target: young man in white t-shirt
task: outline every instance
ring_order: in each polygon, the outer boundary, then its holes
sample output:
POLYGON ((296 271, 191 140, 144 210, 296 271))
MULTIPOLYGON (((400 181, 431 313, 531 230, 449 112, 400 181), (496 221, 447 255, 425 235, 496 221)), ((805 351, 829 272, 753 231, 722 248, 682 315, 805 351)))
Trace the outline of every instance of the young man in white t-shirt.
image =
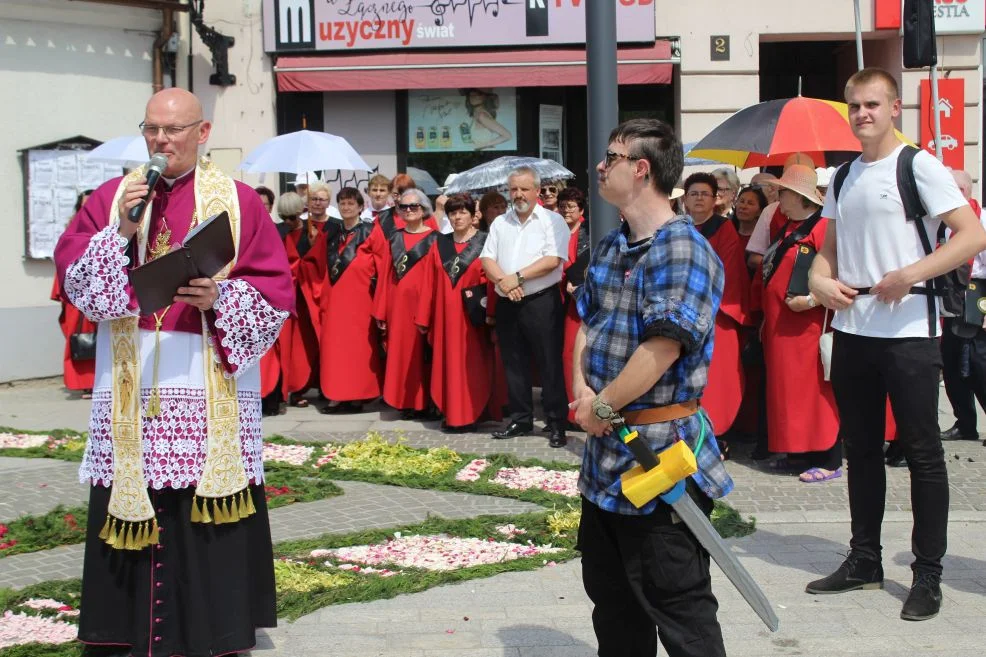
POLYGON ((945 167, 927 152, 919 152, 912 162, 919 195, 929 216, 921 220, 932 242, 942 220, 954 232, 949 242, 926 256, 914 221, 906 220, 896 179, 897 159, 903 147, 895 135, 893 121, 902 107, 896 80, 882 69, 866 68, 851 76, 846 86, 850 125, 863 147, 862 157, 852 162, 837 201, 834 184, 829 190, 822 213, 829 221, 825 242, 810 271, 810 289, 815 300, 836 312, 831 325, 835 330, 831 375, 848 462, 852 535, 848 557, 834 574, 807 584, 807 593, 841 593, 858 589, 883 588, 880 535, 886 494, 886 473, 882 450, 885 418, 885 399, 889 395, 897 425, 897 439, 910 467, 913 516, 914 581, 900 616, 906 620, 924 620, 936 616, 941 606, 941 560, 945 552, 949 498, 947 472, 937 423, 939 379, 942 362, 937 340, 940 331, 936 306, 930 319, 926 295, 912 291, 925 286, 927 281, 953 269, 986 247, 986 234, 945 167))

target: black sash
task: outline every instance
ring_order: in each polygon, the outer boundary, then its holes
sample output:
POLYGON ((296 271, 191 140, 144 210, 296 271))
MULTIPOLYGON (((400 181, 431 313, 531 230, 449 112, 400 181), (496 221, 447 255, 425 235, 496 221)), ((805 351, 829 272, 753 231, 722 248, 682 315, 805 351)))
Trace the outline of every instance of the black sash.
POLYGON ((392 208, 386 208, 379 213, 377 221, 385 237, 389 240, 391 239, 395 232, 397 230, 392 208))
POLYGON ((427 253, 436 238, 436 233, 432 231, 413 247, 409 252, 406 248, 404 241, 405 230, 401 229, 394 232, 390 239, 391 252, 394 271, 399 282, 427 253))
POLYGON ((786 237, 782 239, 778 238, 769 246, 762 261, 763 282, 765 286, 776 271, 777 266, 787 251, 797 242, 805 238, 811 231, 821 218, 821 209, 810 217, 804 220, 786 237))
POLYGON ((487 233, 479 231, 468 241, 468 245, 461 253, 457 252, 452 234, 440 235, 437 239, 437 246, 443 267, 451 282, 452 287, 455 288, 462 275, 480 254, 487 238, 487 233))
POLYGON ((368 238, 372 230, 372 224, 361 222, 350 231, 341 231, 331 239, 328 246, 327 260, 328 278, 334 286, 338 280, 355 258, 357 250, 362 243, 368 238), (338 244, 348 236, 352 234, 352 238, 340 253, 338 244))
POLYGON ((700 233, 709 241, 724 224, 728 221, 727 218, 720 215, 713 215, 704 223, 697 227, 700 233))
POLYGON ((308 233, 308 220, 303 220, 301 223, 301 235, 296 245, 299 257, 303 258, 311 248, 311 244, 308 233))
POLYGON ((590 261, 591 253, 591 244, 589 232, 589 227, 584 223, 579 229, 577 240, 575 259, 566 272, 566 280, 575 287, 579 287, 584 284, 587 270, 590 261))

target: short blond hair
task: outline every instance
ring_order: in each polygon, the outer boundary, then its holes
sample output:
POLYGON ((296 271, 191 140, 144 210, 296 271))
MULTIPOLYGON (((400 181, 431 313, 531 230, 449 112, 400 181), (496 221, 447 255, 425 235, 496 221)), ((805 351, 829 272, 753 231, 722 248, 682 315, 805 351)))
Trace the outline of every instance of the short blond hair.
POLYGON ((327 183, 320 181, 311 183, 308 189, 309 197, 318 192, 325 192, 330 200, 332 196, 330 187, 327 183))
POLYGON ((860 70, 853 74, 846 83, 845 90, 845 95, 848 100, 849 91, 855 86, 869 84, 876 81, 882 81, 886 88, 891 102, 897 101, 900 97, 899 86, 896 79, 887 71, 881 68, 875 67, 868 67, 860 70))

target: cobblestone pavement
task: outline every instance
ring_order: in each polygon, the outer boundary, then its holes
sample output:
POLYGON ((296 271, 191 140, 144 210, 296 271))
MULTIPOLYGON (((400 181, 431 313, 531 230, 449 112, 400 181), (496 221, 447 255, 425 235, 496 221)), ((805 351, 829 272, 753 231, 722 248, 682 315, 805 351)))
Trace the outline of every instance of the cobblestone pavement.
POLYGON ((31 459, 0 457, 0 523, 4 523, 23 515, 33 515, 46 513, 57 505, 74 506, 87 503, 88 490, 78 482, 78 464, 54 459, 31 459))
MULTIPOLYGON (((907 654, 937 657, 977 657, 982 654, 982 619, 986 611, 986 562, 981 559, 986 526, 955 523, 950 527, 949 554, 945 561, 944 606, 939 618, 917 624, 899 620, 900 609, 910 584, 910 527, 903 523, 889 523, 884 530, 886 589, 831 596, 811 596, 802 592, 806 583, 841 564, 844 535, 840 525, 792 523, 761 528, 751 536, 731 541, 741 560, 764 589, 781 621, 780 632, 770 634, 718 569, 713 565, 714 590, 720 602, 719 617, 730 657, 751 657, 809 655, 816 657, 900 657, 907 654)), ((285 622, 261 635, 251 657, 589 657, 597 652, 590 618, 591 604, 582 590, 580 562, 576 561, 528 573, 514 573, 442 587, 393 599, 328 607, 289 624, 285 622)))

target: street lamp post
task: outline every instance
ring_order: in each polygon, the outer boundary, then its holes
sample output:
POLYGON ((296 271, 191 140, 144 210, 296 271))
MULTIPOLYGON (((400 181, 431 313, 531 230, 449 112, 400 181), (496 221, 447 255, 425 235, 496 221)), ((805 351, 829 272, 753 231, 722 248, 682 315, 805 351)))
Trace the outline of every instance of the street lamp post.
POLYGON ((618 124, 618 82, 617 73, 616 2, 595 0, 585 3, 586 9, 587 92, 588 106, 589 186, 589 226, 591 242, 595 245, 606 234, 620 225, 616 208, 603 200, 599 194, 597 177, 594 168, 605 156, 610 131, 618 124))

